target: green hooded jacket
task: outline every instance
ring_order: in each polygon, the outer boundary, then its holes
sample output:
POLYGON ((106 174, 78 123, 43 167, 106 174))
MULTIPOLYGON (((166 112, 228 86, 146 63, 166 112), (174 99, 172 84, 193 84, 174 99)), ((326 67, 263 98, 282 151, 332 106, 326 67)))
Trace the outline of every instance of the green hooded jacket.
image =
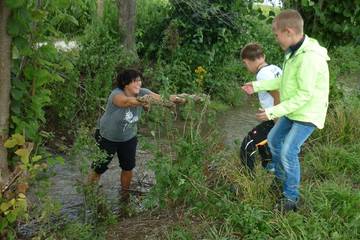
POLYGON ((320 46, 317 40, 305 36, 305 40, 299 49, 291 57, 291 53, 286 53, 283 65, 283 74, 278 78, 266 81, 256 81, 252 82, 253 86, 255 92, 266 90, 279 90, 280 94, 280 104, 264 110, 269 119, 273 119, 285 116, 292 120, 313 123, 318 129, 323 129, 328 106, 329 86, 329 73, 327 61, 330 61, 326 48, 320 46))

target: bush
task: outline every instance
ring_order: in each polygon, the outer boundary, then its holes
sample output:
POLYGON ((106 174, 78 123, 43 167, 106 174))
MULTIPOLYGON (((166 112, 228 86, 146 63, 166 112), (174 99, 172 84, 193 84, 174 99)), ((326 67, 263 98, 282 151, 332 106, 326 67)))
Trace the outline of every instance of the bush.
MULTIPOLYGON (((331 59, 329 63, 330 77, 330 101, 334 101, 338 100, 342 98, 344 94, 344 88, 348 83, 347 79, 354 74, 358 76, 358 74, 360 71, 360 67, 357 60, 360 58, 360 46, 347 45, 345 46, 337 47, 331 50, 329 55, 331 59)), ((360 79, 355 79, 356 83, 360 79)))

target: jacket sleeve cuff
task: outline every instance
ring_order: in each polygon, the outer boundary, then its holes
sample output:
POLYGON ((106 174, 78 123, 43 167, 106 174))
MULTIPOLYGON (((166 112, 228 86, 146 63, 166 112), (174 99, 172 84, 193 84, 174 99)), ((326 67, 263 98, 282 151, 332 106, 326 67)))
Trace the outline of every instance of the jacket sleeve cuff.
POLYGON ((265 113, 270 121, 271 120, 272 120, 276 118, 276 117, 273 112, 274 108, 273 110, 273 107, 265 109, 265 113))
POLYGON ((254 92, 258 92, 259 90, 259 81, 253 81, 252 84, 254 91, 254 92))

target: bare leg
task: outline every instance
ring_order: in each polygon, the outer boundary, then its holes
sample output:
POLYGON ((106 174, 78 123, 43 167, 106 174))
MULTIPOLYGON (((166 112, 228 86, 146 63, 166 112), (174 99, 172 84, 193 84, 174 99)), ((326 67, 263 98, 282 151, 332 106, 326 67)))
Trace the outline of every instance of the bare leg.
POLYGON ((99 182, 101 175, 102 174, 97 173, 93 170, 90 170, 88 177, 88 179, 87 183, 90 184, 97 184, 99 182))
POLYGON ((121 173, 120 177, 121 189, 122 200, 127 201, 129 200, 129 190, 132 178, 133 175, 132 170, 128 171, 122 170, 121 173))

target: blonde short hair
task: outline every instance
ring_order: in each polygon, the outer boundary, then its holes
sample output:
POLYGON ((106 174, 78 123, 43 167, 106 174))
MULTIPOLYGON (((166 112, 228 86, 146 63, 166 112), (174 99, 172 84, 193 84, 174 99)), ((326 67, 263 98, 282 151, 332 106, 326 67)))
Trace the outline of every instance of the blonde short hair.
POLYGON ((290 28, 294 30, 298 34, 303 34, 303 30, 304 22, 302 17, 298 11, 292 9, 288 9, 283 11, 276 16, 273 21, 273 30, 277 30, 284 31, 286 27, 287 28, 290 28))

